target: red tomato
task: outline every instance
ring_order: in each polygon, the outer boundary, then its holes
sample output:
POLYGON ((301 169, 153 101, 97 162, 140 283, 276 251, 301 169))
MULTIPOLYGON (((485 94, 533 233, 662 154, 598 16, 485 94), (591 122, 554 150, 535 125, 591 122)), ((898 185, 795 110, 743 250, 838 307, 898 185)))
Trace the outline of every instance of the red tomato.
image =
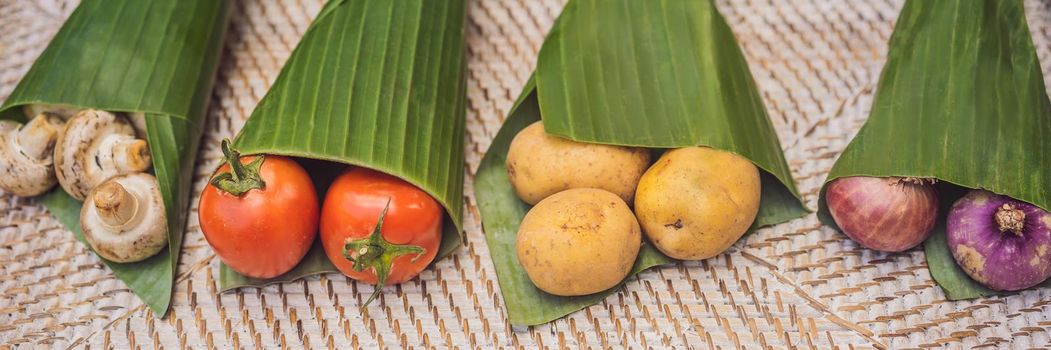
POLYGON ((227 164, 220 167, 202 194, 199 206, 199 223, 206 239, 223 262, 238 273, 253 278, 273 278, 290 271, 302 260, 316 238, 319 212, 319 205, 313 182, 305 170, 295 161, 286 157, 270 155, 240 159, 239 154, 229 148, 228 140, 223 140, 223 147, 227 157, 227 164), (233 170, 229 169, 231 164, 239 165, 233 170))
POLYGON ((331 262, 342 272, 353 279, 373 284, 391 285, 404 282, 416 276, 435 258, 441 241, 443 209, 439 203, 424 191, 401 179, 365 168, 353 168, 339 175, 328 190, 322 208, 320 227, 322 243, 331 262))

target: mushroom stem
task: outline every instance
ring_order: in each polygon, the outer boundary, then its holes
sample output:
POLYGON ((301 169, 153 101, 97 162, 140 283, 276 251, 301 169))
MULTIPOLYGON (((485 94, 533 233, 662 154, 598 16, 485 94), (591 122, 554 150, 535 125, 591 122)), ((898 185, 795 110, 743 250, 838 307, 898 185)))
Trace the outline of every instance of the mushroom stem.
POLYGON ((47 157, 50 153, 58 134, 58 129, 49 118, 53 118, 47 114, 40 114, 21 127, 17 134, 17 142, 25 155, 31 158, 39 160, 47 157))
POLYGON ((1002 207, 998 208, 995 214, 995 219, 1002 233, 1009 231, 1013 232, 1016 236, 1022 236, 1026 214, 1022 211, 1009 204, 1004 204, 1002 207))
POLYGON ((115 165, 120 169, 130 172, 142 172, 149 168, 151 160, 151 156, 147 142, 141 139, 122 138, 113 144, 112 152, 115 165))
POLYGON ((132 221, 138 210, 138 201, 136 197, 129 192, 120 184, 114 181, 109 181, 99 186, 93 197, 95 206, 99 217, 105 225, 116 228, 121 227, 132 221))

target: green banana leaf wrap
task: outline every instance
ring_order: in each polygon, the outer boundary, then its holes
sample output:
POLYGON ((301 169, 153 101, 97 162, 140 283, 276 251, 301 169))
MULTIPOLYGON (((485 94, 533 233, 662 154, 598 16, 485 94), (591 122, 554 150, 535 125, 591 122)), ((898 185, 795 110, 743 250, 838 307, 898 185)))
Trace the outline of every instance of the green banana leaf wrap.
MULTIPOLYGON (((147 140, 152 154, 153 170, 159 183, 168 219, 168 248, 144 261, 133 263, 115 263, 102 260, 120 280, 159 316, 165 315, 168 309, 187 215, 193 167, 222 48, 223 39, 229 18, 230 4, 224 0, 84 0, 72 14, 12 93, 0 108, 0 118, 26 121, 21 107, 28 104, 45 104, 123 112, 144 112, 146 119, 147 140)), ((79 226, 80 204, 57 187, 39 199, 63 225, 83 241, 79 226)))
MULTIPOLYGON (((971 279, 957 266, 946 243, 944 217, 950 206, 968 189, 983 189, 1031 203, 1047 210, 1051 207, 1051 106, 1021 0, 986 1, 970 0, 949 0, 935 1, 909 0, 898 18, 868 121, 840 156, 830 172, 825 184, 838 178, 854 176, 935 178, 941 181, 940 194, 943 208, 938 226, 924 245, 929 271, 951 301, 995 294, 971 279)), ((818 215, 825 224, 837 228, 828 211, 822 189, 818 215)))
MULTIPOLYGON (((258 105, 235 140, 234 146, 245 154, 274 154, 367 167, 407 180, 430 194, 444 206, 448 215, 437 260, 455 250, 462 242, 466 76, 464 40, 466 8, 464 0, 330 0, 310 26, 267 94, 258 105)), ((336 271, 318 242, 295 269, 277 278, 264 280, 242 276, 224 265, 221 269, 220 282, 222 290, 290 281, 311 275, 336 271)), ((340 171, 319 163, 306 167, 314 175, 340 171)))
MULTIPOLYGON (((512 325, 534 325, 549 322, 600 301, 620 287, 591 295, 575 297, 558 297, 536 289, 516 258, 515 240, 520 222, 530 207, 515 196, 505 165, 509 144, 518 131, 541 119, 548 133, 583 142, 666 149, 693 146, 707 146, 745 156, 762 170, 762 195, 760 209, 753 228, 776 224, 804 216, 808 212, 798 194, 774 130, 743 55, 729 27, 712 1, 633 1, 570 0, 540 49, 536 70, 486 154, 476 176, 475 187, 487 240, 512 325)), ((673 261, 645 241, 632 274, 673 261)))

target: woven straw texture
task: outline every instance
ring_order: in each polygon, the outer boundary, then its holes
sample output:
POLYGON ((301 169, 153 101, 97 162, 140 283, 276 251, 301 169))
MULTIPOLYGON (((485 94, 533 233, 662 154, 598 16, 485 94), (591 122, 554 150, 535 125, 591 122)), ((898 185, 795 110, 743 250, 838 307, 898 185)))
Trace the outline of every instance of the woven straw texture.
MULTIPOLYGON (((1006 297, 949 303, 929 276, 921 250, 889 255, 863 249, 831 229, 821 226, 814 215, 757 232, 717 258, 659 268, 630 279, 622 291, 585 310, 543 326, 518 329, 506 324, 499 287, 480 225, 471 180, 481 158, 534 65, 536 53, 565 0, 469 0, 468 29, 468 105, 466 246, 411 282, 388 289, 364 316, 356 310, 372 287, 332 274, 283 285, 218 294, 218 262, 199 230, 195 213, 190 215, 172 308, 167 319, 157 319, 36 201, 0 195, 0 347, 179 348, 403 348, 584 347, 807 348, 1051 348, 1051 290, 1029 291, 1006 297)), ((833 161, 865 119, 901 0, 718 0, 718 5, 741 42, 808 206, 815 208, 818 189, 833 161)), ((242 0, 236 4, 195 174, 194 197, 199 195, 209 171, 219 163, 219 140, 237 133, 322 5, 322 0, 242 0)), ((77 3, 73 0, 0 0, 0 99, 5 98, 77 3)), ((1045 72, 1051 72, 1051 1, 1027 0, 1027 11, 1045 72)))

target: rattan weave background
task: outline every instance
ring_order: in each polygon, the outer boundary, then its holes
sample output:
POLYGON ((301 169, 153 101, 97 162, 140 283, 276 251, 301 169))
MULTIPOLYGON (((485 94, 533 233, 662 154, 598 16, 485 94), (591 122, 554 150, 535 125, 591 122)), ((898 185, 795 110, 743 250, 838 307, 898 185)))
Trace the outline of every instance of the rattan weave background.
MULTIPOLYGON (((7 195, 0 196, 0 343, 2 347, 229 348, 438 347, 552 347, 841 348, 976 347, 1051 348, 1051 290, 1029 291, 1014 296, 965 302, 946 302, 926 270, 922 252, 887 255, 865 250, 810 217, 757 232, 718 258, 655 269, 629 281, 623 291, 590 308, 553 323, 528 329, 512 329, 505 321, 499 289, 479 221, 470 182, 480 159, 533 66, 545 33, 558 14, 564 0, 469 0, 468 49, 469 53, 466 246, 414 281, 388 290, 366 316, 356 310, 370 288, 334 274, 269 288, 217 295, 218 262, 206 244, 191 213, 172 309, 167 319, 157 319, 36 202, 7 195)), ((864 121, 900 0, 718 0, 719 6, 740 40, 779 133, 796 178, 811 207, 816 207, 816 192, 836 156, 864 121)), ((196 170, 195 197, 219 159, 218 140, 236 134, 323 3, 319 0, 238 0, 196 170)), ((0 98, 5 98, 74 7, 76 0, 0 0, 0 98)), ((1046 73, 1051 71, 1051 2, 1031 0, 1026 8, 1046 73)))

